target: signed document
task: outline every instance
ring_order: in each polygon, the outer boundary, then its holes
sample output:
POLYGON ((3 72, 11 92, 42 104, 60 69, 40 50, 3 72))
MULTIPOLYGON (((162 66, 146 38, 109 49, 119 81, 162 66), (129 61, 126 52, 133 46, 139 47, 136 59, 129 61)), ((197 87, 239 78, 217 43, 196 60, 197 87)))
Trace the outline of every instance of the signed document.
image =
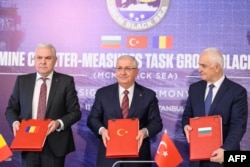
POLYGON ((136 117, 135 119, 120 119, 108 120, 108 131, 110 138, 110 139, 107 143, 106 153, 106 157, 111 158, 119 158, 134 157, 138 157, 139 155, 138 140, 136 140, 136 136, 138 135, 139 127, 139 121, 136 117))
POLYGON ((16 135, 12 142, 11 147, 10 145, 11 150, 16 151, 42 151, 43 146, 45 142, 47 136, 48 126, 49 122, 50 124, 50 120, 41 120, 32 119, 28 120, 22 120, 20 125, 20 129, 18 130, 16 135))
POLYGON ((214 151, 222 146, 222 121, 221 116, 217 115, 213 116, 206 116, 202 117, 190 118, 190 127, 191 125, 192 129, 190 132, 190 160, 209 160, 213 151, 214 151))

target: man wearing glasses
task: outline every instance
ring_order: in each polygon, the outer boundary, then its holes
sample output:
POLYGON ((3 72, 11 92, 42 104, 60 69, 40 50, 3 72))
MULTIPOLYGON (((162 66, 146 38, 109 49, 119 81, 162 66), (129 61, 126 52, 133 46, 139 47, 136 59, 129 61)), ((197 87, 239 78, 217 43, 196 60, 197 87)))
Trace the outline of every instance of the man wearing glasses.
MULTIPOLYGON (((96 167, 111 167, 116 161, 123 160, 127 161, 131 160, 138 161, 142 161, 151 160, 150 142, 150 138, 154 137, 158 133, 162 130, 162 126, 163 127, 158 105, 158 100, 154 91, 136 83, 135 80, 137 76, 139 71, 138 67, 138 63, 135 58, 129 55, 124 55, 119 57, 116 64, 116 75, 117 83, 98 89, 95 96, 95 100, 90 113, 88 117, 87 124, 90 129, 96 134, 101 141, 98 147, 98 153, 96 161, 96 167), (139 128, 139 132, 136 138, 139 143, 139 158, 123 158, 119 159, 115 158, 105 158, 107 140, 112 140, 109 136, 107 128, 107 124, 108 120, 113 119, 120 119, 122 118, 138 118, 140 123, 139 128), (122 109, 123 103, 124 92, 126 92, 128 99, 129 106, 127 112, 123 113, 122 109)), ((125 163, 120 165, 120 167, 149 167, 153 165, 149 163, 125 163)))

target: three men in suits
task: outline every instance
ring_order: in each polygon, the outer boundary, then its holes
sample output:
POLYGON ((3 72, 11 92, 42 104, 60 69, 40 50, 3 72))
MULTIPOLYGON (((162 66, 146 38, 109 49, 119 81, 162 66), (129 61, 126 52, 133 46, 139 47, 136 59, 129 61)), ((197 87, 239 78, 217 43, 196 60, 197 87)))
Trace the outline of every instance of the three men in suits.
POLYGON ((46 94, 46 111, 45 116, 41 119, 52 119, 48 127, 48 132, 46 141, 42 152, 22 152, 22 167, 63 167, 66 155, 70 152, 74 151, 75 147, 73 137, 71 126, 76 122, 81 119, 81 112, 73 77, 53 71, 57 60, 55 47, 50 44, 40 43, 35 50, 35 58, 34 56, 36 73, 27 74, 18 76, 12 93, 5 112, 6 118, 13 131, 14 136, 19 129, 20 123, 23 119, 37 119, 38 111, 40 88, 43 82, 42 78, 46 78, 47 93, 46 94))
POLYGON ((240 142, 243 136, 246 131, 248 114, 248 110, 247 93, 246 89, 242 86, 230 80, 225 76, 223 72, 224 62, 223 57, 219 50, 215 48, 206 48, 201 54, 199 61, 199 66, 198 70, 201 75, 202 80, 197 82, 190 85, 188 93, 189 93, 182 119, 182 124, 188 143, 189 141, 189 131, 193 129, 189 124, 189 117, 196 117, 205 116, 205 99, 208 93, 210 83, 214 85, 213 92, 212 101, 210 109, 208 115, 219 115, 222 117, 223 139, 223 143, 222 147, 215 150, 211 155, 210 161, 204 161, 190 162, 190 166, 211 167, 223 166, 224 156, 224 150, 240 150, 240 142))
MULTIPOLYGON (((139 71, 138 67, 138 63, 134 57, 127 55, 125 55, 118 58, 116 65, 116 75, 117 83, 98 89, 95 96, 95 100, 90 113, 88 117, 87 124, 90 129, 97 135, 100 141, 96 163, 96 167, 111 167, 116 161, 121 160, 151 160, 150 142, 150 138, 154 137, 158 133, 162 130, 163 125, 159 110, 158 104, 158 100, 154 91, 138 84, 135 81, 139 71), (121 109, 124 90, 128 90, 129 106, 129 110, 128 114, 126 118, 138 118, 140 123, 139 128, 139 132, 137 138, 136 138, 139 142, 139 158, 124 158, 120 159, 112 158, 105 158, 107 140, 112 140, 109 136, 107 128, 107 124, 108 120, 113 119, 119 119, 123 118, 121 109)), ((122 167, 149 167, 153 164, 145 163, 146 164, 138 163, 125 163, 121 164, 118 164, 122 167)))

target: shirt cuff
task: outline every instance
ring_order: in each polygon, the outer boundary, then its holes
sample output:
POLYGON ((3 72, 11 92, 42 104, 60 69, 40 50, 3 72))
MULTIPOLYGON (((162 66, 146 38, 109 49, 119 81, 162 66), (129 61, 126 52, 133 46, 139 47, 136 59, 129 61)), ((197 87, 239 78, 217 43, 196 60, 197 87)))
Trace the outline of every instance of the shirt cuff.
POLYGON ((102 135, 102 131, 104 127, 100 127, 98 131, 98 134, 101 135, 102 135))
POLYGON ((12 127, 14 127, 14 126, 17 122, 21 123, 19 121, 15 121, 12 123, 12 127))
POLYGON ((147 128, 143 128, 142 131, 143 129, 146 133, 144 137, 145 138, 149 136, 149 133, 147 128))
POLYGON ((56 131, 61 132, 59 131, 64 130, 64 125, 61 119, 57 119, 58 123, 59 121, 60 126, 57 130, 56 128, 56 131))

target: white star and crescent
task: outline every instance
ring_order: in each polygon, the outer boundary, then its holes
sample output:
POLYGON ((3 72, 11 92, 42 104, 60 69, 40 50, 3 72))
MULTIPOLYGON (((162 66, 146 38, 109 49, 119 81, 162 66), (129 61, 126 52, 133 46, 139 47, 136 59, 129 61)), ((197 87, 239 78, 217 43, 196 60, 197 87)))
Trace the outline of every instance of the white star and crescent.
POLYGON ((159 145, 157 150, 157 154, 162 154, 165 158, 168 154, 167 150, 167 146, 166 142, 162 141, 161 141, 159 145), (161 151, 160 152, 160 148, 161 146, 165 148, 161 151))
POLYGON ((131 38, 129 41, 129 45, 131 46, 135 46, 139 44, 139 41, 134 38, 131 38))

